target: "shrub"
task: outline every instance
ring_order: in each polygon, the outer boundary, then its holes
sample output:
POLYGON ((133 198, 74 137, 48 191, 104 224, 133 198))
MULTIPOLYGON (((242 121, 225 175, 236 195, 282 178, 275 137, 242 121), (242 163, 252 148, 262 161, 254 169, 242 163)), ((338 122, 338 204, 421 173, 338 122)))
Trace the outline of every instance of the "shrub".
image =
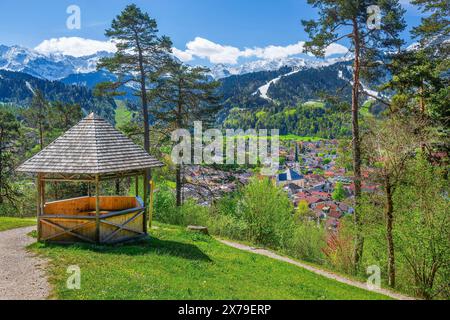
POLYGON ((154 218, 159 221, 164 223, 175 224, 181 224, 182 220, 180 216, 176 207, 176 201, 174 193, 169 187, 162 185, 159 190, 155 193, 154 206, 154 218))
POLYGON ((212 217, 208 224, 208 228, 211 234, 218 235, 216 236, 237 240, 239 241, 246 240, 246 236, 248 232, 248 226, 246 222, 240 219, 238 219, 230 215, 217 215, 216 217, 212 217))
POLYGON ((315 222, 311 222, 305 221, 297 224, 290 240, 284 251, 288 254, 296 258, 316 263, 323 263, 325 260, 325 256, 323 250, 326 244, 326 236, 324 228, 322 226, 318 226, 315 222))
POLYGON ((178 213, 182 223, 177 223, 185 226, 191 225, 195 225, 208 226, 209 222, 209 208, 199 205, 193 200, 189 199, 178 209, 178 213))
POLYGON ((335 233, 330 233, 327 238, 326 245, 323 250, 329 264, 337 270, 341 271, 345 273, 351 274, 354 270, 352 257, 353 251, 353 237, 350 228, 347 228, 343 220, 341 224, 338 229, 335 233))
POLYGON ((293 215, 293 207, 287 195, 282 189, 275 186, 272 182, 267 179, 258 180, 254 178, 244 189, 241 199, 238 206, 238 215, 245 221, 248 226, 247 233, 247 239, 255 243, 270 246, 275 248, 280 247, 287 242, 292 233, 294 224, 293 215))

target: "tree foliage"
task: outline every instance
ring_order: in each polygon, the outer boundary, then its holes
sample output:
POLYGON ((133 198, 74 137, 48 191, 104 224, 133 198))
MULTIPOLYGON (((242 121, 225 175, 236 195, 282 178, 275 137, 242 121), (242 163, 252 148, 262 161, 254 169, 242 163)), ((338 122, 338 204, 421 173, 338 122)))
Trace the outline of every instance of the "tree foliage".
POLYGON ((16 207, 17 198, 18 198, 20 194, 14 185, 14 179, 15 175, 14 170, 18 163, 18 153, 20 141, 23 138, 20 124, 12 113, 3 107, 0 107, 0 210, 3 210, 2 205, 7 202, 16 207))

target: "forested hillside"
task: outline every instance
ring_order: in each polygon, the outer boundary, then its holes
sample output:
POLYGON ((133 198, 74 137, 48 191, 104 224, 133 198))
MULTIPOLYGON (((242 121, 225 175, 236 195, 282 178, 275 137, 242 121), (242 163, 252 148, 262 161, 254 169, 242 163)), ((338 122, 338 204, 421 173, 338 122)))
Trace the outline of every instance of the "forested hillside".
POLYGON ((87 113, 94 111, 99 114, 112 121, 114 118, 114 112, 116 105, 113 99, 107 98, 95 97, 90 89, 83 86, 67 85, 61 82, 39 79, 24 73, 0 70, 0 102, 11 103, 21 106, 28 106, 37 90, 41 91, 47 100, 52 101, 58 101, 69 104, 79 104, 83 110, 87 113))
POLYGON ((241 128, 246 129, 250 128, 265 129, 278 128, 281 135, 294 134, 301 136, 316 136, 324 138, 334 138, 350 135, 349 120, 349 115, 341 110, 325 104, 321 102, 312 102, 299 103, 293 107, 278 107, 274 106, 261 108, 256 111, 247 109, 237 108, 231 109, 224 123, 225 127, 234 129, 241 128))
MULTIPOLYGON (((278 128, 283 135, 290 134, 305 136, 316 136, 324 138, 334 138, 347 136, 351 134, 348 107, 351 101, 351 61, 344 61, 319 67, 309 67, 301 68, 297 71, 289 67, 284 67, 277 71, 259 72, 228 77, 221 80, 221 91, 224 101, 224 107, 217 120, 227 128, 241 129, 256 128, 278 128), (264 85, 268 85, 266 97, 262 96, 261 89, 264 85)), ((384 107, 372 100, 367 111, 377 115, 384 107)), ((366 102, 369 97, 361 93, 361 103, 366 102)), ((369 88, 375 88, 376 84, 372 84, 369 88)))
POLYGON ((329 66, 317 68, 312 68, 306 69, 282 78, 280 80, 269 87, 268 94, 271 98, 284 104, 290 105, 294 105, 300 102, 319 99, 323 95, 331 95, 336 96, 345 101, 349 101, 351 96, 351 87, 348 79, 352 79, 351 70, 347 67, 351 66, 351 62, 341 62, 329 66))

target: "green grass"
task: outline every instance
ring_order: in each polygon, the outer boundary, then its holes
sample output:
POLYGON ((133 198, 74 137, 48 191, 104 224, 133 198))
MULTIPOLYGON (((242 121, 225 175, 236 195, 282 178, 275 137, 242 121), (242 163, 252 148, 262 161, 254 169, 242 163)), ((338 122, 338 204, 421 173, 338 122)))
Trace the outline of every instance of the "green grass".
MULTIPOLYGON (((323 140, 325 140, 321 138, 312 136, 301 136, 293 134, 290 134, 286 135, 280 135, 278 136, 280 141, 284 141, 286 142, 290 141, 303 142, 315 142, 323 140)), ((243 135, 239 136, 236 136, 233 138, 238 139, 238 138, 243 139, 258 139, 256 138, 263 139, 272 139, 272 136, 259 136, 259 137, 251 135, 243 135)))
POLYGON ((311 136, 300 136, 292 134, 288 134, 290 135, 281 135, 280 137, 280 141, 287 141, 306 142, 315 142, 323 140, 322 138, 311 136))
POLYGON ((386 297, 325 278, 284 262, 230 248, 207 236, 186 232, 182 228, 159 224, 158 230, 152 230, 152 237, 148 240, 137 243, 113 247, 84 245, 65 246, 36 244, 32 246, 33 250, 50 258, 50 280, 54 286, 54 298, 67 299, 224 299, 382 299, 386 297), (78 265, 81 269, 81 290, 66 290, 67 266, 78 265))
POLYGON ((129 122, 132 118, 132 111, 128 110, 124 101, 119 100, 115 100, 117 106, 115 114, 115 118, 116 126, 119 127, 129 122))
POLYGON ((308 107, 315 108, 322 108, 326 105, 323 102, 319 101, 308 101, 303 104, 303 105, 308 107))
POLYGON ((3 231, 18 228, 31 226, 36 225, 36 219, 32 218, 26 218, 6 217, 0 217, 0 232, 3 231))

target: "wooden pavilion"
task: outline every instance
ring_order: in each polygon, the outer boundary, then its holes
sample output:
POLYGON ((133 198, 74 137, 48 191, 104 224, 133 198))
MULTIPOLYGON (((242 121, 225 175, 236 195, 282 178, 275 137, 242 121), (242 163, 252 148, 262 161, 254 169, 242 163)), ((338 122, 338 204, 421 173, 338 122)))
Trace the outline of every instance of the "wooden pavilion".
MULTIPOLYGON (((109 244, 126 241, 147 235, 147 212, 146 207, 147 199, 141 200, 138 195, 139 185, 139 177, 144 176, 147 169, 164 166, 161 162, 152 157, 102 118, 94 114, 90 114, 43 150, 20 166, 17 171, 37 174, 37 195, 38 241, 68 243, 77 242, 102 243, 109 244), (84 197, 46 203, 45 186, 47 182, 82 182, 95 187, 95 196, 88 195, 84 197), (136 185, 136 197, 110 196, 100 196, 100 182, 117 179, 134 176, 136 185)), ((149 193, 144 189, 144 195, 149 193)))

